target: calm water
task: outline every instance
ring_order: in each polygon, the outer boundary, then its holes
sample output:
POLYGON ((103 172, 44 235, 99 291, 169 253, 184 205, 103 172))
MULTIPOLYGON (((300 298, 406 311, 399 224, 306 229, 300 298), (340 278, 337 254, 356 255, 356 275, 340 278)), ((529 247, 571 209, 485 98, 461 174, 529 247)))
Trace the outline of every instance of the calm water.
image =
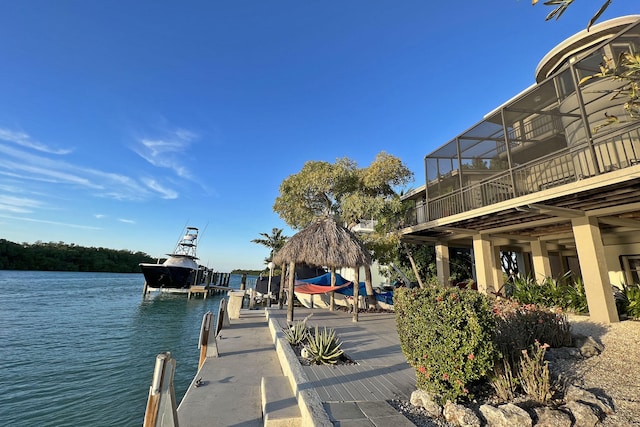
MULTIPOLYGON (((142 298, 143 276, 139 274, 79 273, 67 272, 24 272, 0 270, 0 426, 138 426, 142 424, 146 402, 157 354, 169 350, 178 363, 174 380, 176 397, 179 401, 196 373, 199 354, 197 347, 199 330, 203 315, 209 310, 216 314, 220 297, 187 300, 186 295, 158 295, 142 298)), ((240 276, 231 276, 231 287, 239 287, 240 276)))

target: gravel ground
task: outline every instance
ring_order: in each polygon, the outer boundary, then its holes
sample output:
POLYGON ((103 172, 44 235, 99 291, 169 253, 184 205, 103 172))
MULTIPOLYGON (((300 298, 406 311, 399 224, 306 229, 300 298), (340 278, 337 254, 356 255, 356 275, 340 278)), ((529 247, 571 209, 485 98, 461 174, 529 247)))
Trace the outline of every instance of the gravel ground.
MULTIPOLYGON (((640 426, 640 321, 625 321, 608 325, 591 322, 585 316, 569 316, 572 332, 591 337, 604 346, 603 353, 587 359, 574 359, 558 362, 552 367, 553 373, 575 385, 582 387, 613 404, 615 413, 606 417, 601 426, 611 427, 640 426)), ((415 407, 406 401, 390 401, 389 403, 417 426, 424 427, 446 427, 450 425, 442 419, 431 419, 422 408, 415 407)))
POLYGON ((566 373, 572 378, 573 383, 586 389, 601 397, 608 399, 613 403, 615 412, 604 420, 603 426, 640 426, 640 321, 633 321, 629 320, 607 325, 590 322, 587 317, 571 316, 572 331, 587 336, 591 336, 597 341, 604 345, 604 350, 600 355, 578 361, 573 365, 574 371, 566 373))

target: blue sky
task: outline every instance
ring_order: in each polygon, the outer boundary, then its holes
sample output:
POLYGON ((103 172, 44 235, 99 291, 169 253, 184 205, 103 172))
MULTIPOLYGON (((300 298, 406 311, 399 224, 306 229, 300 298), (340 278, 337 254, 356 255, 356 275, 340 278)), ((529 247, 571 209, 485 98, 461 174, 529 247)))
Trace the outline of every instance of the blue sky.
MULTIPOLYGON (((281 181, 311 160, 333 161, 346 156, 366 167, 381 150, 400 157, 417 176, 412 188, 423 184, 423 156, 481 120, 482 116, 533 83, 536 65, 549 50, 567 37, 583 29, 603 0, 576 2, 559 21, 543 21, 550 8, 523 0, 441 2, 362 0, 313 2, 301 0, 168 1, 26 0, 0 3, 0 237, 16 242, 55 241, 146 252, 157 257, 171 251, 185 224, 201 228, 200 261, 221 272, 237 268, 262 268, 267 249, 249 242, 276 226, 292 233, 272 209, 281 181)), ((615 0, 600 21, 639 12, 635 1, 615 0)))

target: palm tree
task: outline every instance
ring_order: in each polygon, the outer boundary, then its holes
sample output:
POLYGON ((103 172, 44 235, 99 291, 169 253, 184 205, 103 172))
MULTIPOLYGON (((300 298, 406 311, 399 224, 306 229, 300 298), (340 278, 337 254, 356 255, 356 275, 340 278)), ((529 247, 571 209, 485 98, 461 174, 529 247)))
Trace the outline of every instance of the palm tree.
POLYGON ((272 261, 274 254, 281 249, 288 240, 288 236, 283 235, 283 229, 276 228, 274 227, 271 232, 271 234, 265 233, 259 233, 262 238, 255 239, 251 240, 251 242, 262 245, 270 249, 269 257, 264 260, 268 263, 268 262, 272 261))

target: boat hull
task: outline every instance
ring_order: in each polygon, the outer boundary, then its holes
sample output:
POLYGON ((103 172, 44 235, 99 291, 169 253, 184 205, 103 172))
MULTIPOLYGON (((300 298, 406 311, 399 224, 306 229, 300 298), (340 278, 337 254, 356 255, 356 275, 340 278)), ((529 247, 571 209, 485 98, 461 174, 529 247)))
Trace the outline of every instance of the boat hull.
POLYGON ((169 266, 161 264, 140 264, 141 269, 144 276, 148 291, 157 290, 161 290, 167 292, 188 292, 190 286, 194 284, 197 272, 197 269, 180 266, 169 266))

